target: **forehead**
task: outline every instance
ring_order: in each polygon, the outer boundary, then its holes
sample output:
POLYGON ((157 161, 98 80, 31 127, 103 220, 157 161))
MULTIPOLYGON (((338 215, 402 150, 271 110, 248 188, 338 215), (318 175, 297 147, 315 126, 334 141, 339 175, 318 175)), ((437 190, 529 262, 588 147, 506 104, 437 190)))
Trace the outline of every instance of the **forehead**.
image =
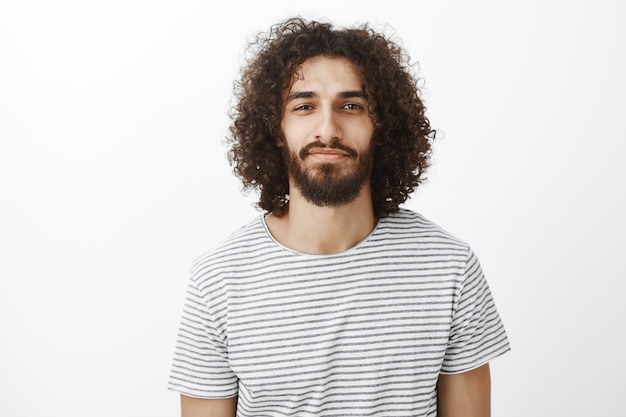
POLYGON ((347 58, 341 57, 316 56, 305 60, 295 71, 289 91, 300 90, 303 88, 336 88, 363 89, 363 79, 357 67, 347 58))

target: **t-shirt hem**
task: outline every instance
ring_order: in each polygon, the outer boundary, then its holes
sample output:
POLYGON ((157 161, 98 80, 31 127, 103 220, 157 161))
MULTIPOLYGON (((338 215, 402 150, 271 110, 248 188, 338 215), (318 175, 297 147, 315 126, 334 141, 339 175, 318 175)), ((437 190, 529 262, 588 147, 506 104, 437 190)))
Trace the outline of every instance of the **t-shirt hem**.
POLYGON ((474 363, 469 366, 453 370, 455 371, 445 371, 441 370, 440 373, 442 375, 453 375, 471 371, 476 369, 482 366, 503 355, 511 350, 510 346, 507 345, 506 349, 499 350, 483 358, 479 361, 474 363))
POLYGON ((183 389, 176 387, 168 386, 167 388, 168 390, 188 397, 200 399, 224 399, 233 398, 238 396, 238 392, 232 393, 233 392, 228 393, 218 394, 203 394, 196 391, 191 391, 183 389))

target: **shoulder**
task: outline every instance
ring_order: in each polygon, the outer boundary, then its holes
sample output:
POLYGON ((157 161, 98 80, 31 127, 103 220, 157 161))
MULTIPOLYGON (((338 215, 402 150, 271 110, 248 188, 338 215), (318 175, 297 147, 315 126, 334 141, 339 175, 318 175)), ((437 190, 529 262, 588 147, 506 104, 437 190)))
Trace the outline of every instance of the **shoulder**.
POLYGON ((402 208, 398 211, 381 220, 379 227, 380 233, 390 239, 403 239, 412 241, 427 242, 434 244, 447 245, 455 247, 469 249, 468 243, 449 232, 438 224, 428 219, 419 213, 411 210, 402 208))
POLYGON ((207 275, 219 273, 225 266, 249 260, 263 251, 263 247, 271 247, 271 241, 268 236, 261 216, 257 216, 252 220, 238 229, 234 231, 210 250, 205 252, 198 256, 192 261, 191 272, 192 279, 196 280, 200 280, 207 277, 207 275))

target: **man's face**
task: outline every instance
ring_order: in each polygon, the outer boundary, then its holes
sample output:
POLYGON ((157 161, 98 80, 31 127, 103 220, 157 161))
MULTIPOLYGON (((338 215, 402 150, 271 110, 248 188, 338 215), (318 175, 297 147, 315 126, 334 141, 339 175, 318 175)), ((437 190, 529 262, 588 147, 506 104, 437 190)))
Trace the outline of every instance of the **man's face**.
POLYGON ((372 137, 374 132, 374 125, 368 110, 368 100, 363 89, 363 82, 356 68, 347 59, 319 56, 306 60, 297 71, 294 83, 285 95, 283 114, 281 125, 284 136, 282 143, 291 181, 308 201, 319 206, 339 206, 352 202, 359 194, 364 184, 369 182, 373 161, 372 137))

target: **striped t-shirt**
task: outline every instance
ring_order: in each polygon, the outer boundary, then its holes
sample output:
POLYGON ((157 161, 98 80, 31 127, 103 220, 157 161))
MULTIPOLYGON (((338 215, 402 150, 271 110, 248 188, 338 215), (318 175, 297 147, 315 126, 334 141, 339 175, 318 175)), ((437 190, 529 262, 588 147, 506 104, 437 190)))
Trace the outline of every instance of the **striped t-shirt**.
POLYGON ((366 239, 346 251, 334 254, 306 254, 287 249, 274 240, 261 216, 237 231, 212 251, 194 260, 168 387, 187 396, 202 398, 224 398, 238 395, 237 415, 242 417, 285 416, 436 416, 436 384, 439 375, 468 371, 509 350, 508 340, 477 258, 467 244, 451 235, 417 213, 404 209, 381 220, 366 239))

